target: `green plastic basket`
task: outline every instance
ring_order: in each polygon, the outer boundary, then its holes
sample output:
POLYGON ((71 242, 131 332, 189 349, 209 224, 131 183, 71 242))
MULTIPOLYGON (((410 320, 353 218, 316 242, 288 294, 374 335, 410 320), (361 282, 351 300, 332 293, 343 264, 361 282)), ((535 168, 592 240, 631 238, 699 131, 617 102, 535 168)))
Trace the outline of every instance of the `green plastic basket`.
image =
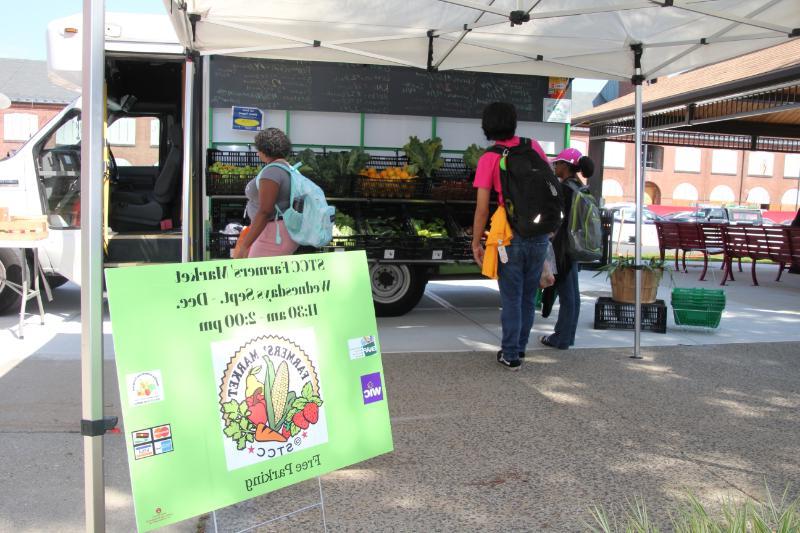
POLYGON ((673 309, 673 314, 676 325, 684 325, 711 328, 715 328, 719 325, 726 301, 724 291, 717 289, 701 289, 673 288, 671 302, 673 309))

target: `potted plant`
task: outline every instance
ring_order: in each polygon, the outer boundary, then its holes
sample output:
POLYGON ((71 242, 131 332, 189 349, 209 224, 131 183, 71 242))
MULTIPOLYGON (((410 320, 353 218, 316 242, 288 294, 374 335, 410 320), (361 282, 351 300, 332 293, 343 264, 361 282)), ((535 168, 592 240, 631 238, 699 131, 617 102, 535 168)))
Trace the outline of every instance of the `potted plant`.
MULTIPOLYGON (((613 300, 622 303, 635 303, 635 260, 631 257, 618 256, 602 267, 596 275, 602 272, 606 273, 611 282, 613 300)), ((651 303, 656 302, 657 290, 664 273, 668 268, 665 262, 653 256, 648 260, 643 260, 641 267, 641 303, 651 303)))

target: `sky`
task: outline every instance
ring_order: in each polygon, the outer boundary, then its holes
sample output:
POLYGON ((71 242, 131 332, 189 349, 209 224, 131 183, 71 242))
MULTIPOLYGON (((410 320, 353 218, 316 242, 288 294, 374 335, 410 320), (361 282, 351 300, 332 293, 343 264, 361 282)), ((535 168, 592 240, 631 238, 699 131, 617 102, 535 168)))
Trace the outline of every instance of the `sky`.
MULTIPOLYGON (((49 21, 82 12, 83 0, 0 0, 0 57, 7 58, 46 60, 46 29, 49 21)), ((147 13, 165 13, 163 0, 106 0, 106 10, 116 12, 147 13)))
MULTIPOLYGON (((82 12, 83 0, 0 0, 0 58, 8 58, 46 60, 46 28, 49 21, 82 12)), ((147 13, 165 13, 163 0, 106 0, 106 10, 116 12, 147 13)), ((573 83, 573 90, 593 92, 599 92, 606 81, 576 79, 573 83)))

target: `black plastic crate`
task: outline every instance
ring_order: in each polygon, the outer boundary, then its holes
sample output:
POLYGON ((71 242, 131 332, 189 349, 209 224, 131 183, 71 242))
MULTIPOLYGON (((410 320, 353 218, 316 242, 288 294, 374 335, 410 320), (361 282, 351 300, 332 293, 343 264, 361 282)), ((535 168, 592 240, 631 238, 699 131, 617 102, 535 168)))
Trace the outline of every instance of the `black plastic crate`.
POLYGON ((258 158, 257 152, 243 151, 225 151, 214 149, 207 149, 207 160, 206 191, 208 195, 243 195, 247 183, 255 177, 263 166, 263 162, 258 158), (251 167, 248 172, 241 174, 233 174, 215 171, 214 164, 229 165, 235 167, 251 167))
MULTIPOLYGON (((617 302, 608 297, 599 297, 596 302, 595 306, 594 329, 634 329, 635 323, 635 304, 617 302)), ((653 303, 647 303, 641 304, 641 330, 659 333, 666 333, 667 308, 663 300, 657 300, 653 303)))
POLYGON ((431 198, 435 200, 449 201, 476 200, 476 189, 474 188, 471 180, 463 179, 447 179, 441 180, 437 179, 432 182, 431 198))
POLYGON ((369 259, 386 260, 438 261, 446 259, 450 254, 450 241, 446 239, 430 239, 418 237, 378 237, 369 235, 364 237, 364 244, 363 248, 366 252, 369 259))
POLYGON ((209 251, 211 259, 229 259, 238 239, 239 235, 231 235, 215 232, 210 234, 209 239, 209 251))
POLYGON ((339 176, 332 182, 319 179, 315 176, 309 176, 309 179, 321 187, 327 198, 347 198, 353 196, 353 183, 357 176, 339 176))
POLYGON ((357 176, 354 182, 353 195, 357 197, 370 198, 424 199, 430 199, 432 186, 431 180, 424 178, 402 179, 387 179, 371 178, 364 176, 357 176))
POLYGON ((244 225, 250 224, 245 212, 246 200, 242 199, 217 199, 211 202, 210 213, 211 221, 213 229, 219 231, 223 229, 230 223, 238 223, 244 225))
POLYGON ((345 236, 333 237, 331 241, 327 246, 323 247, 323 251, 329 252, 340 251, 361 250, 365 248, 365 241, 366 237, 363 235, 354 235, 350 236, 345 236))
POLYGON ((474 171, 467 167, 462 158, 444 158, 444 163, 442 167, 434 171, 433 176, 434 180, 469 180, 474 171))
POLYGON ((382 170, 391 167, 404 167, 409 163, 408 158, 404 155, 400 155, 399 152, 394 155, 371 155, 367 165, 368 168, 374 168, 377 170, 382 170))

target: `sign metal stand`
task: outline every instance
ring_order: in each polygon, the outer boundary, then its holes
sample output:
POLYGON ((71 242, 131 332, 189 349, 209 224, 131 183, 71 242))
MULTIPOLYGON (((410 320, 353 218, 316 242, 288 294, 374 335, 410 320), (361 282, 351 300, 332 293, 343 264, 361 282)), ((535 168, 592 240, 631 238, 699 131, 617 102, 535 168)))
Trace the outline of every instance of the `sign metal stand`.
MULTIPOLYGON (((318 507, 320 508, 323 531, 327 533, 327 526, 324 505, 324 496, 321 483, 321 477, 317 477, 319 490, 319 501, 310 505, 280 516, 275 517, 257 524, 238 531, 235 533, 245 533, 274 522, 288 518, 292 516, 318 507)), ((214 532, 219 533, 216 511, 212 511, 212 516, 214 527, 214 532)))

